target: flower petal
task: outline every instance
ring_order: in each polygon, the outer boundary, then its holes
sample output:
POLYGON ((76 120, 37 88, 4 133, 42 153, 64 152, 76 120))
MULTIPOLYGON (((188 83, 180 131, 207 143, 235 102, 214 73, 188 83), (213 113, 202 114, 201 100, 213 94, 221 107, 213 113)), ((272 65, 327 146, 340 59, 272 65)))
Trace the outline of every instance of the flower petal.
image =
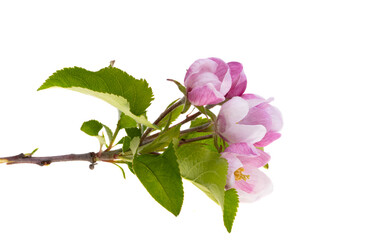
POLYGON ((249 125, 235 124, 228 127, 225 132, 221 133, 220 131, 220 134, 227 142, 232 143, 246 142, 254 144, 255 143, 259 141, 264 137, 266 133, 266 129, 264 126, 260 125, 249 125))
POLYGON ((253 188, 252 192, 248 193, 240 189, 237 189, 239 196, 240 203, 241 202, 252 202, 257 200, 267 195, 272 192, 273 188, 273 186, 271 180, 264 173, 257 169, 253 169, 249 171, 244 171, 251 177, 246 181, 249 185, 253 186, 253 188))
POLYGON ((283 121, 281 112, 277 108, 273 106, 268 104, 268 106, 266 109, 267 113, 271 116, 272 121, 272 125, 270 130, 273 131, 277 132, 281 130, 283 126, 283 121))
POLYGON ((216 70, 218 66, 216 62, 210 59, 198 59, 190 66, 186 73, 184 83, 187 88, 188 86, 192 84, 191 79, 192 79, 192 75, 195 74, 206 72, 210 72, 214 73, 216 70))
POLYGON ((243 166, 239 159, 235 156, 235 154, 224 152, 220 155, 227 160, 228 164, 228 171, 227 176, 226 187, 227 189, 231 188, 235 186, 235 178, 234 173, 235 171, 243 166))
POLYGON ((227 98, 231 98, 235 96, 241 96, 244 92, 247 86, 247 79, 245 73, 244 73, 242 64, 238 62, 231 62, 227 63, 230 69, 230 73, 232 78, 232 83, 230 91, 228 92, 226 96, 227 98))
POLYGON ((249 107, 247 101, 239 97, 234 97, 222 105, 219 114, 225 116, 226 122, 227 125, 231 124, 235 124, 239 121, 243 119, 248 113, 249 111, 249 107))
POLYGON ((214 61, 216 64, 217 68, 213 71, 218 77, 221 82, 224 80, 225 75, 229 72, 229 68, 227 64, 222 60, 218 58, 212 57, 213 58, 209 58, 209 60, 214 61))
POLYGON ((257 153, 255 149, 252 144, 251 144, 244 142, 239 142, 241 143, 237 143, 229 145, 230 146, 226 148, 224 152, 234 153, 240 155, 245 155, 249 156, 253 155, 257 155, 257 153))
MULTIPOLYGON (((241 191, 245 193, 252 193, 253 189, 254 191, 254 186, 250 184, 244 180, 240 180, 235 182, 236 189, 241 191)), ((239 198, 240 200, 240 197, 239 198)))
POLYGON ((259 168, 264 166, 268 163, 270 159, 270 155, 267 153, 259 149, 256 149, 256 155, 246 156, 245 155, 237 156, 237 157, 244 166, 244 169, 248 171, 254 169, 259 168))
POLYGON ((248 102, 249 106, 249 108, 255 107, 256 106, 262 103, 267 102, 267 100, 258 95, 252 94, 246 94, 242 95, 242 98, 246 100, 248 102))
POLYGON ((263 139, 253 145, 257 146, 255 147, 264 147, 268 145, 274 141, 281 137, 281 134, 277 132, 269 131, 271 132, 267 132, 263 139))
POLYGON ((188 98, 191 103, 196 106, 199 106, 211 104, 216 104, 221 102, 225 99, 224 96, 219 93, 212 84, 207 84, 206 86, 195 88, 192 91, 188 92, 188 98))
POLYGON ((187 87, 191 89, 204 86, 210 83, 217 89, 220 89, 221 83, 218 78, 214 73, 208 72, 204 72, 200 73, 197 73, 192 75, 191 80, 190 78, 187 82, 187 87))
POLYGON ((263 125, 268 131, 271 130, 272 124, 272 120, 271 115, 267 113, 266 109, 262 109, 258 107, 253 107, 252 109, 251 107, 245 118, 239 122, 239 124, 252 125, 263 125))
POLYGON ((270 159, 270 155, 259 149, 256 149, 253 144, 251 144, 243 142, 244 143, 238 143, 232 144, 228 147, 225 150, 223 154, 226 154, 235 155, 238 160, 243 164, 245 169, 259 168, 262 167, 268 163, 270 159))
POLYGON ((224 77, 220 86, 220 90, 221 94, 226 95, 229 91, 231 89, 232 81, 231 76, 229 70, 228 70, 224 77))

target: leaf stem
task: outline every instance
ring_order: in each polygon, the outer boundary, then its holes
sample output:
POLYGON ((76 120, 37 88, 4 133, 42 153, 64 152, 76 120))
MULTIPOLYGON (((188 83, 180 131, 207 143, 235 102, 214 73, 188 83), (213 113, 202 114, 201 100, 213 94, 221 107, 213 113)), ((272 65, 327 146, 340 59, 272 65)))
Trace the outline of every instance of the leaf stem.
MULTIPOLYGON (((203 113, 199 111, 199 112, 196 113, 186 117, 184 120, 172 126, 171 128, 175 127, 179 125, 182 125, 188 122, 193 120, 202 114, 203 113)), ((207 104, 206 109, 210 109, 216 106, 217 105, 208 105, 207 104)))
MULTIPOLYGON (((166 115, 170 113, 175 109, 181 105, 184 104, 185 100, 185 97, 184 97, 169 107, 163 112, 160 115, 154 122, 153 124, 156 125, 163 119, 164 119, 166 115)), ((140 140, 141 144, 147 136, 153 131, 153 128, 147 128, 143 135, 142 136, 140 140)))
POLYGON ((107 152, 111 150, 118 134, 121 129, 120 126, 121 118, 120 118, 117 124, 117 126, 110 142, 108 148, 103 152, 107 152))
POLYGON ((202 140, 209 139, 214 137, 214 134, 211 134, 207 135, 194 138, 188 139, 182 139, 179 144, 180 145, 188 143, 202 140))
MULTIPOLYGON (((201 131, 207 129, 211 124, 211 122, 209 122, 202 125, 195 127, 180 131, 180 135, 186 134, 187 133, 201 131)), ((141 145, 145 145, 151 142, 156 138, 157 138, 160 133, 156 133, 156 134, 149 136, 141 143, 141 145)), ((174 126, 172 127, 168 129, 170 129, 174 127, 174 126)), ((179 126, 177 125, 179 124, 175 125, 175 126, 179 126)))

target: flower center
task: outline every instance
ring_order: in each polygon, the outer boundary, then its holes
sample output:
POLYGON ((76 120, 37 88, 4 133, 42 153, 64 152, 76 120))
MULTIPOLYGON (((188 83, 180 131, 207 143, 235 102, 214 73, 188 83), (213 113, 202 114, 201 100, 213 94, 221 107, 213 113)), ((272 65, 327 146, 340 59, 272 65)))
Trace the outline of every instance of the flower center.
POLYGON ((235 179, 236 181, 240 180, 244 180, 245 181, 251 177, 248 175, 243 174, 243 172, 246 170, 242 167, 238 169, 234 172, 235 179))

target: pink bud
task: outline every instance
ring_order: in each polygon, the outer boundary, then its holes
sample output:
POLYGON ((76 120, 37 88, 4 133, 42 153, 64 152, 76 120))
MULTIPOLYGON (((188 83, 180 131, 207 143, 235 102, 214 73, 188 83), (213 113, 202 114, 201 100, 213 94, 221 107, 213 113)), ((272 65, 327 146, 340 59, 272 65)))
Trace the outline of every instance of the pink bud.
POLYGON ((194 62, 187 71, 184 82, 185 86, 187 89, 188 98, 191 103, 196 106, 201 106, 211 104, 216 104, 221 102, 225 100, 225 96, 231 88, 231 81, 232 83, 229 67, 225 62, 218 58, 210 58, 206 59, 200 59, 194 62))
POLYGON ((216 123, 216 131, 221 137, 229 143, 234 143, 245 142, 253 144, 257 147, 263 147, 267 145, 280 137, 282 135, 277 131, 280 131, 282 127, 282 117, 280 111, 268 103, 273 99, 266 100, 256 95, 250 94, 246 94, 241 97, 234 97, 222 105, 216 123))

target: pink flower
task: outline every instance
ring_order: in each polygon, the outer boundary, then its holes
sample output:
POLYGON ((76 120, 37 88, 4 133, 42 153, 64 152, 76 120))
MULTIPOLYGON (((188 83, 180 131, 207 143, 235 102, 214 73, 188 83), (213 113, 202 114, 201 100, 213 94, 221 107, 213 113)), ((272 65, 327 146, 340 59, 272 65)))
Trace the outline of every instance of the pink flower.
POLYGON ((267 145, 280 137, 282 135, 278 132, 282 127, 282 117, 280 111, 268 103, 273 99, 266 100, 256 95, 250 94, 246 94, 241 97, 234 97, 230 100, 222 105, 216 123, 216 131, 223 139, 230 143, 234 143, 245 142, 254 144, 258 147, 263 147, 267 145))
POLYGON ((273 187, 270 179, 262 172, 258 168, 263 166, 269 161, 270 157, 269 155, 262 151, 253 147, 253 145, 246 143, 231 144, 222 154, 222 157, 228 161, 228 171, 227 176, 226 189, 235 188, 239 195, 239 200, 242 202, 250 202, 255 201, 264 196, 272 192, 273 187))
POLYGON ((283 122, 281 112, 275 107, 269 104, 273 99, 273 98, 266 100, 258 95, 250 94, 246 94, 241 97, 248 102, 249 107, 249 111, 246 117, 238 123, 241 124, 254 125, 259 124, 263 125, 266 129, 266 133, 264 137, 260 141, 255 143, 255 147, 264 147, 279 138, 281 135, 279 132, 283 126, 283 122))
POLYGON ((207 59, 200 59, 194 62, 187 71, 184 82, 185 86, 187 89, 187 96, 189 100, 193 105, 198 106, 206 105, 211 104, 216 104, 221 102, 225 100, 225 95, 229 92, 232 83, 230 71, 228 66, 225 62, 218 58, 209 58, 207 59))
POLYGON ((240 97, 234 97, 222 105, 216 122, 216 131, 223 139, 229 143, 234 143, 245 142, 253 144, 260 141, 265 136, 266 132, 266 128, 260 123, 252 123, 254 124, 244 123, 242 125, 241 121, 245 120, 250 111, 248 101, 240 97))
POLYGON ((228 92, 226 96, 227 98, 231 98, 235 96, 241 96, 244 92, 247 86, 247 79, 245 73, 244 73, 242 64, 238 62, 229 62, 228 65, 230 69, 230 73, 232 78, 232 83, 230 91, 228 92))

